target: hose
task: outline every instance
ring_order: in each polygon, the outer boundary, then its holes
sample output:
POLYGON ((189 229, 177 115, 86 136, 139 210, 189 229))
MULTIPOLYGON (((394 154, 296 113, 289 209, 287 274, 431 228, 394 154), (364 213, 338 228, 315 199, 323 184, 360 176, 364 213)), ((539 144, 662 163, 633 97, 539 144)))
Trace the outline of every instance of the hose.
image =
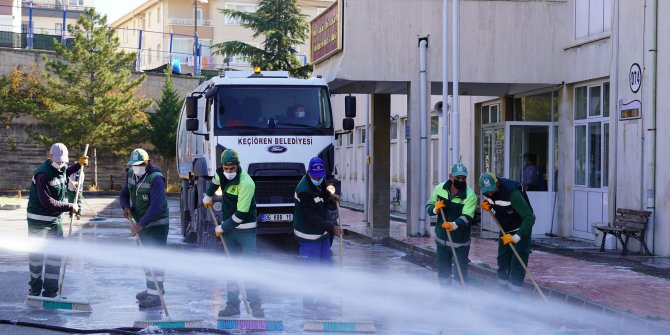
MULTIPOLYGON (((31 328, 43 329, 73 334, 108 334, 131 335, 145 334, 147 332, 142 332, 142 328, 125 327, 102 329, 80 329, 44 324, 11 320, 4 320, 0 319, 0 324, 31 328)), ((211 328, 177 328, 173 329, 161 329, 161 333, 190 333, 192 332, 218 334, 231 334, 228 331, 219 329, 211 328)))

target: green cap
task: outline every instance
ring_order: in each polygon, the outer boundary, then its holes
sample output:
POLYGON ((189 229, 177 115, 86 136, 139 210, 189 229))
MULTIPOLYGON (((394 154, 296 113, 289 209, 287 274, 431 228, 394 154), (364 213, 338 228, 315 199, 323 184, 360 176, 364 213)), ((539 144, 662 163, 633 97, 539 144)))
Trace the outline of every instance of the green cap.
POLYGON ((132 166, 141 164, 149 160, 149 155, 144 149, 138 148, 134 150, 133 150, 130 156, 130 160, 128 161, 127 165, 132 166))
POLYGON ((222 152, 220 161, 222 165, 227 166, 239 165, 239 158, 238 154, 235 150, 229 149, 227 149, 222 152))
POLYGON ((450 174, 455 177, 456 176, 467 176, 468 174, 467 168, 466 168, 464 164, 460 163, 455 163, 457 164, 453 164, 450 170, 450 174))
POLYGON ((481 192, 483 193, 492 192, 496 190, 496 185, 498 180, 494 173, 489 172, 485 172, 483 173, 482 173, 479 180, 481 192))

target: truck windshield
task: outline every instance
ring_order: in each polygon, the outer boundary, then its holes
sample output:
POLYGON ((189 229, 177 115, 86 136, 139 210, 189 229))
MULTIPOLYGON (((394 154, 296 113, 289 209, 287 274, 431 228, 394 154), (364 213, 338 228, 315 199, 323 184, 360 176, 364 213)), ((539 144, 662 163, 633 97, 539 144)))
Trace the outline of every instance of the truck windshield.
POLYGON ((332 118, 328 93, 326 87, 312 86, 220 86, 218 90, 218 98, 214 105, 216 124, 216 132, 222 135, 247 134, 264 134, 273 133, 278 135, 289 134, 325 134, 332 133, 332 118))

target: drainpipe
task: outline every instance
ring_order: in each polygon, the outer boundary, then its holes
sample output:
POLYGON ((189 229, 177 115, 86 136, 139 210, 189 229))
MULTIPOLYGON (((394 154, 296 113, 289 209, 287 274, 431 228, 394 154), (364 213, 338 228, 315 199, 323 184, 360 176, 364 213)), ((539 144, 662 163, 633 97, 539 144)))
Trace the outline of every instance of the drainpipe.
POLYGON ((440 119, 440 165, 439 169, 440 173, 440 182, 445 181, 448 177, 449 166, 448 161, 449 152, 448 147, 448 95, 448 66, 448 0, 443 0, 443 16, 442 39, 442 91, 442 115, 440 119))
POLYGON ((364 218, 364 222, 369 223, 369 208, 370 210, 369 202, 370 198, 369 197, 371 183, 369 178, 370 176, 370 164, 371 160, 370 153, 370 142, 371 138, 370 133, 370 97, 369 93, 366 97, 366 115, 365 120, 366 124, 365 129, 366 138, 365 145, 365 158, 366 156, 365 179, 366 182, 365 187, 365 208, 364 206, 365 213, 364 218))
MULTIPOLYGON (((427 129, 426 125, 427 121, 427 102, 426 93, 427 89, 426 80, 426 65, 427 61, 426 50, 428 46, 428 37, 423 37, 419 39, 419 80, 420 128, 420 168, 419 172, 420 176, 420 193, 419 202, 421 206, 424 206, 426 202, 426 191, 427 175, 426 171, 427 163, 427 129)), ((417 234, 422 235, 426 232, 426 210, 419 210, 419 229, 417 234)))
POLYGON ((453 36, 453 45, 452 49, 453 53, 453 85, 452 100, 451 123, 452 153, 452 163, 456 163, 460 161, 459 114, 459 33, 459 0, 453 0, 453 17, 452 22, 453 26, 452 30, 453 36))
POLYGON ((643 141, 644 181, 646 193, 646 210, 653 212, 648 223, 652 225, 651 248, 651 252, 654 253, 654 240, 656 228, 655 223, 655 188, 656 180, 655 176, 656 160, 656 102, 657 40, 657 10, 658 0, 648 0, 645 5, 645 16, 644 47, 645 57, 644 61, 645 67, 643 74, 643 86, 644 90, 643 101, 646 106, 643 110, 643 115, 644 137, 643 141))

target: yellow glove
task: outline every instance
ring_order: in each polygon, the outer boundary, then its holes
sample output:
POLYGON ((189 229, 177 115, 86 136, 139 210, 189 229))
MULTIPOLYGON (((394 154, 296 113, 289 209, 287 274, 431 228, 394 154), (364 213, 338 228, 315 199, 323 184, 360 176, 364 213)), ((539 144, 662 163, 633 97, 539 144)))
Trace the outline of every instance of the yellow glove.
POLYGON ((483 200, 480 205, 481 209, 485 211, 490 211, 491 209, 491 203, 489 201, 485 200, 483 200))
POLYGON ((446 204, 445 204, 444 200, 439 200, 435 202, 434 207, 435 205, 434 212, 437 214, 439 214, 441 209, 442 209, 446 208, 446 204))
POLYGON ((516 235, 504 234, 506 235, 503 235, 501 239, 502 239, 504 245, 507 245, 511 243, 514 244, 518 243, 520 240, 521 239, 520 236, 516 235))
POLYGON ((206 208, 212 208, 213 206, 213 201, 212 197, 209 196, 205 194, 203 198, 203 206, 206 208))
POLYGON ((85 155, 84 155, 80 157, 78 161, 81 166, 88 166, 89 162, 89 160, 88 162, 89 157, 85 155))
POLYGON ((454 222, 445 222, 440 226, 443 228, 451 232, 458 228, 457 224, 454 222))
POLYGON ((223 234, 223 230, 221 226, 222 225, 217 225, 215 228, 215 234, 217 238, 221 237, 223 234))

